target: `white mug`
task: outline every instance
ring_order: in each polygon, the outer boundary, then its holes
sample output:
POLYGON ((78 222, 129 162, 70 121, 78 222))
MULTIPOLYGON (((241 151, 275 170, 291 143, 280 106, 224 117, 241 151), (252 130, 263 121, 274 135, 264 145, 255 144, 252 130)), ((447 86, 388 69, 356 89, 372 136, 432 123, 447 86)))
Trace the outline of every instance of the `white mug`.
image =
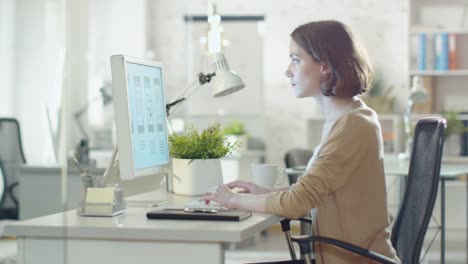
POLYGON ((285 170, 280 168, 279 164, 251 164, 251 172, 252 180, 255 184, 263 186, 274 187, 279 187, 283 185, 285 181, 286 175, 285 170))

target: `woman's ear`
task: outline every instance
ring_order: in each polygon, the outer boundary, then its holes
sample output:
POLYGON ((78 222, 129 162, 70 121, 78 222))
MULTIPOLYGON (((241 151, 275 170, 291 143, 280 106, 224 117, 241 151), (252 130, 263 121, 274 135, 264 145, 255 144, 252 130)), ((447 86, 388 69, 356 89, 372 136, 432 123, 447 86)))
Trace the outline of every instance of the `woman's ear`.
POLYGON ((320 68, 321 76, 322 78, 327 79, 330 77, 331 71, 330 66, 327 64, 322 64, 320 68))
POLYGON ((322 64, 320 70, 321 70, 321 74, 323 75, 327 75, 330 74, 330 66, 327 64, 322 64))

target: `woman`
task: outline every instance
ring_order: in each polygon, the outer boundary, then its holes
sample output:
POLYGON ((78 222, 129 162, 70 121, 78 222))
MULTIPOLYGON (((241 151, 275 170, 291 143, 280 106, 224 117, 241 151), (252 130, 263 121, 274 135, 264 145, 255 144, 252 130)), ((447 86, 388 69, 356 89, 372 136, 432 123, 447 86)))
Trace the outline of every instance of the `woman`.
MULTIPOLYGON (((291 61, 286 71, 296 97, 301 98, 312 97, 318 102, 325 118, 320 145, 315 150, 305 174, 298 178, 297 183, 289 187, 279 189, 260 186, 244 181, 236 181, 219 187, 214 194, 206 193, 205 202, 214 201, 229 208, 274 214, 293 219, 307 215, 312 208, 316 208, 313 234, 335 238, 381 253, 395 260, 399 260, 389 240, 390 235, 383 161, 383 145, 380 127, 376 113, 368 107, 356 96, 366 91, 372 80, 371 68, 364 51, 358 44, 349 29, 343 24, 337 21, 320 21, 301 25, 291 33, 290 54, 291 61), (236 187, 241 188, 249 195, 244 195, 231 191, 236 187)), ((324 243, 315 243, 316 262, 332 264, 341 263, 372 263, 367 259, 324 243)))

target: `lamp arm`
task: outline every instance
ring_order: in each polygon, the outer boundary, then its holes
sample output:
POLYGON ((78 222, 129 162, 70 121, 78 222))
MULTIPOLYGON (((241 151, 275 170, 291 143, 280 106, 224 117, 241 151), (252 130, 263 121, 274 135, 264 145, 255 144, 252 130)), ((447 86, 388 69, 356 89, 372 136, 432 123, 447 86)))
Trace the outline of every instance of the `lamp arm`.
POLYGON ((406 139, 405 151, 406 153, 410 153, 411 151, 412 137, 411 139, 411 124, 410 119, 412 111, 414 107, 414 102, 411 100, 409 100, 406 107, 404 117, 404 124, 406 139))
MULTIPOLYGON (((89 137, 83 125, 81 120, 81 116, 85 113, 86 113, 90 105, 90 103, 87 103, 86 105, 76 112, 74 114, 75 121, 79 130, 84 138, 84 139, 89 140, 89 137)), ((93 100, 94 101, 97 99, 93 100)))
POLYGON ((87 134, 81 121, 81 118, 79 116, 75 115, 75 120, 78 127, 81 133, 84 138, 84 139, 89 140, 89 138, 87 134))
POLYGON ((207 74, 199 73, 195 79, 189 85, 185 87, 177 97, 170 103, 166 104, 166 113, 168 117, 174 110, 176 105, 186 100, 192 95, 201 87, 206 83, 210 82, 212 77, 215 76, 215 73, 209 73, 207 74))

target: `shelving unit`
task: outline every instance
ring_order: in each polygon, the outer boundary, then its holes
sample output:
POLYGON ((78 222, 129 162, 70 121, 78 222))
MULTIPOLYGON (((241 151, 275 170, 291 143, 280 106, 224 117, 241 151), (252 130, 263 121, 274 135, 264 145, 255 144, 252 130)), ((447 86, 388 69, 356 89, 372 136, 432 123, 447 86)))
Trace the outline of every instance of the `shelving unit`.
POLYGON ((409 25, 409 83, 411 83, 411 78, 416 75, 423 76, 424 83, 429 93, 429 100, 424 105, 415 107, 415 113, 427 114, 439 113, 443 111, 468 111, 468 73, 468 2, 460 0, 410 0, 409 25), (457 67, 455 69, 437 70, 435 66, 436 55, 435 54, 436 45, 435 40, 436 36, 445 33, 455 37, 455 55, 457 67), (421 70, 418 68, 419 44, 421 34, 424 34, 426 41, 426 70, 421 70))
POLYGON ((410 73, 411 76, 417 75, 424 76, 468 76, 468 69, 460 69, 458 70, 439 71, 437 70, 427 70, 423 71, 415 70, 411 70, 410 73))
POLYGON ((425 29, 411 28, 410 30, 410 34, 415 35, 413 34, 426 33, 434 33, 432 34, 440 33, 459 34, 468 34, 468 29, 450 29, 452 28, 446 29, 425 29))

